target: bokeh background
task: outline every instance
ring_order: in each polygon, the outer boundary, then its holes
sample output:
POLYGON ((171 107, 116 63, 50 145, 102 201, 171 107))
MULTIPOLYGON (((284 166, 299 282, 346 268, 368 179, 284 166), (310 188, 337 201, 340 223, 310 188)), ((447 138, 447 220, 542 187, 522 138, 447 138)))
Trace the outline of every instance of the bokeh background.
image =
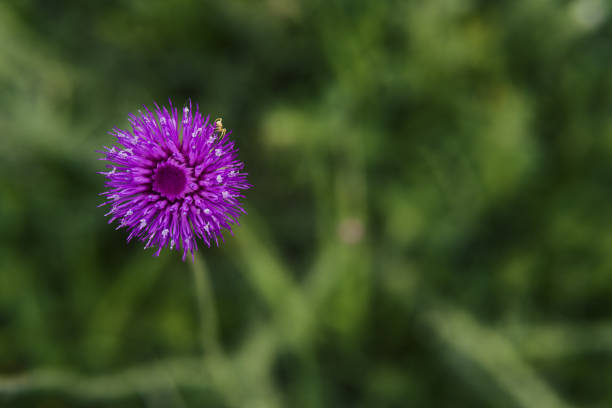
POLYGON ((355 0, 167 1, 157 0, 97 1, 5 0, 0 7, 0 407, 611 407, 612 403, 612 50, 612 6, 604 0, 457 0, 405 1, 355 0), (106 223, 98 194, 103 190, 102 164, 94 150, 111 143, 110 128, 128 126, 127 113, 170 98, 181 107, 189 98, 232 130, 253 185, 244 204, 249 214, 220 248, 202 249, 194 265, 165 250, 159 259, 106 223))

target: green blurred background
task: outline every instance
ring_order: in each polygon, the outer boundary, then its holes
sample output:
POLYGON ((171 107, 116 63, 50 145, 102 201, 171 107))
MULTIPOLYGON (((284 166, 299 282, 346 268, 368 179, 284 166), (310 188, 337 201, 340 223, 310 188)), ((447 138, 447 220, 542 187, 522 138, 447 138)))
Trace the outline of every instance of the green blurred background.
POLYGON ((101 1, 9 0, 0 3, 0 407, 612 407, 612 112, 612 6, 604 0, 453 0, 409 1, 357 0, 167 1, 157 0, 101 1), (156 259, 137 242, 125 244, 126 233, 106 224, 99 194, 103 189, 102 164, 94 150, 111 143, 110 128, 128 126, 127 113, 170 98, 180 107, 189 98, 233 131, 254 186, 244 201, 248 214, 221 248, 202 249, 194 265, 167 251, 156 259))

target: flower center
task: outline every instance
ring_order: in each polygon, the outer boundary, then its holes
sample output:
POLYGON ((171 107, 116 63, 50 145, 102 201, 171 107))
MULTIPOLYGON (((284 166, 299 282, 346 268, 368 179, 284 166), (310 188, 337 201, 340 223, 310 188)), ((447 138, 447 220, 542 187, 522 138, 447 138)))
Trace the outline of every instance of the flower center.
POLYGON ((187 175, 185 169, 169 162, 158 165, 154 173, 153 180, 153 190, 159 193, 163 196, 171 200, 173 200, 184 192, 187 182, 187 175))

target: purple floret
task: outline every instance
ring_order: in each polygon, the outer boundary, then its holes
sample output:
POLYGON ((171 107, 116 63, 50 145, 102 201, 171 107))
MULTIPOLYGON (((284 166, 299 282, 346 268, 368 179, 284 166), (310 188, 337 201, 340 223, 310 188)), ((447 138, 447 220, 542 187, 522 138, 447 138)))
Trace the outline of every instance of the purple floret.
POLYGON ((111 163, 106 166, 110 171, 98 173, 105 175, 108 191, 101 193, 108 200, 101 205, 111 204, 109 223, 119 220, 118 228, 125 227, 129 231, 128 242, 134 237, 146 243, 145 248, 157 246, 156 257, 166 245, 172 249, 183 249, 183 261, 189 251, 193 255, 197 249, 196 237, 201 238, 208 247, 213 240, 218 245, 224 228, 232 232, 231 224, 238 224, 238 218, 246 212, 237 199, 243 197, 240 191, 252 187, 247 182, 243 163, 238 160, 235 143, 229 140, 229 133, 223 136, 208 119, 201 115, 197 107, 193 114, 190 101, 189 107, 184 107, 180 123, 177 109, 170 104, 170 109, 156 105, 155 115, 146 107, 137 115, 129 114, 132 130, 113 129, 110 133, 117 138, 117 143, 99 152, 106 156, 100 159, 111 163))

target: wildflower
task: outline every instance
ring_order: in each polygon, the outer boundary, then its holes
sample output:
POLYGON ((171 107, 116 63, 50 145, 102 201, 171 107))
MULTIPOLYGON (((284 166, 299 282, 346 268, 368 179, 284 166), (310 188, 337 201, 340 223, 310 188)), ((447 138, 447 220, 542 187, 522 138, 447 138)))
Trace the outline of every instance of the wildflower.
POLYGON ((117 229, 125 227, 129 233, 127 241, 136 238, 146 243, 145 248, 157 246, 156 257, 165 246, 183 251, 183 261, 188 253, 194 254, 198 250, 196 238, 202 239, 209 248, 212 241, 219 245, 219 237, 223 240, 222 229, 227 229, 232 233, 231 224, 238 224, 238 218, 246 212, 238 200, 244 197, 240 192, 251 187, 247 182, 243 163, 238 160, 235 144, 229 137, 230 133, 220 132, 218 123, 209 123, 209 117, 204 118, 198 109, 193 113, 191 103, 183 108, 181 121, 178 111, 170 102, 170 108, 156 106, 155 115, 146 107, 136 115, 128 115, 132 130, 113 129, 110 133, 117 138, 117 143, 101 151, 111 171, 101 172, 107 179, 105 184, 108 190, 100 194, 108 200, 101 204, 111 206, 109 223, 119 221, 117 229))

